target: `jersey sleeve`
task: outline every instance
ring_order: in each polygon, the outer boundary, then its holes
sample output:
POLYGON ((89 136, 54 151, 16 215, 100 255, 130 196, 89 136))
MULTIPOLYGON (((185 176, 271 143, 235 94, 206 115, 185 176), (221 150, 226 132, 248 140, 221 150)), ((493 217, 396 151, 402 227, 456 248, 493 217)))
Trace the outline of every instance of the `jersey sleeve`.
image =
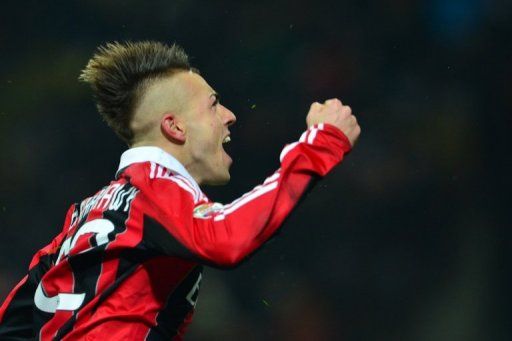
POLYGON ((148 179, 142 191, 144 198, 152 207, 150 215, 145 221, 145 237, 152 246, 167 254, 188 257, 200 262, 221 267, 233 267, 256 250, 276 232, 314 180, 324 176, 336 165, 341 162, 345 154, 350 151, 351 146, 345 135, 335 127, 325 124, 320 124, 311 127, 303 133, 299 141, 287 145, 280 154, 281 167, 252 190, 226 205, 201 200, 201 195, 197 193, 182 179, 175 177, 148 179))

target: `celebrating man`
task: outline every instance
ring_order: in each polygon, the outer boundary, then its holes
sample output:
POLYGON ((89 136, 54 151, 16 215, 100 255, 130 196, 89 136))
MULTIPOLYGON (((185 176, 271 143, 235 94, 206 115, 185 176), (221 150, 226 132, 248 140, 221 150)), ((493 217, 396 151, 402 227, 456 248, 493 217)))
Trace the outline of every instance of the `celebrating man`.
POLYGON ((168 46, 157 42, 113 43, 99 48, 79 77, 91 85, 99 112, 113 130, 131 147, 123 154, 114 180, 94 195, 70 207, 61 233, 48 245, 36 253, 30 264, 28 273, 10 293, 0 309, 0 340, 41 339, 140 340, 181 339, 194 311, 202 276, 202 265, 233 267, 255 251, 275 233, 308 187, 338 164, 352 147, 361 131, 349 108, 336 99, 312 104, 306 119, 308 128, 297 141, 285 146, 280 156, 281 167, 260 185, 229 204, 224 205, 209 200, 198 186, 226 184, 230 179, 229 168, 232 162, 222 145, 231 141, 229 128, 236 120, 236 116, 219 102, 219 96, 189 63, 186 53, 177 45, 168 46))

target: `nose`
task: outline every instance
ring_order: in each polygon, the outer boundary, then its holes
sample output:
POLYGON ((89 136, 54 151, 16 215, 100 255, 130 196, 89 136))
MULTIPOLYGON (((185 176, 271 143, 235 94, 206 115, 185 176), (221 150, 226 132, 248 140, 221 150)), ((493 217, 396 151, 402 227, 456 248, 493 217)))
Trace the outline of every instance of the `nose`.
POLYGON ((236 117, 234 113, 226 107, 222 106, 223 110, 223 122, 226 126, 230 126, 233 125, 236 121, 236 117))

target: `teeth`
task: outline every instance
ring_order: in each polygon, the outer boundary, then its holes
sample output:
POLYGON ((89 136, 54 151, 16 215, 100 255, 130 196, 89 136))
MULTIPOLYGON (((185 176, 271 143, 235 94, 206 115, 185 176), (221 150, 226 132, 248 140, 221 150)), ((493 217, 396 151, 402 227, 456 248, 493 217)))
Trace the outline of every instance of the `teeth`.
POLYGON ((226 137, 223 141, 223 143, 229 143, 231 140, 230 136, 226 136, 226 137))

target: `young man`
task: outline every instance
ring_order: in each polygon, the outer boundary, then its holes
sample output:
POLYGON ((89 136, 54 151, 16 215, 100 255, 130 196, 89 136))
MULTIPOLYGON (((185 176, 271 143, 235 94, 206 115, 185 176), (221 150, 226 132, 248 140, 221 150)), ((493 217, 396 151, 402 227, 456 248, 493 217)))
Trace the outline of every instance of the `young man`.
POLYGON ((219 185, 229 182, 231 159, 222 144, 230 142, 229 126, 236 121, 236 116, 219 102, 219 96, 188 62, 188 57, 180 47, 153 42, 107 44, 100 48, 83 71, 81 79, 92 86, 99 112, 111 127, 130 147, 121 157, 119 168, 113 181, 94 195, 70 207, 61 233, 48 245, 35 254, 28 273, 13 290, 0 308, 0 340, 40 339, 143 340, 180 339, 193 314, 201 280, 202 265, 233 267, 256 250, 274 234, 313 181, 327 174, 349 151, 360 134, 360 129, 349 108, 336 99, 312 104, 306 119, 308 128, 297 141, 284 147, 280 157, 281 167, 261 184, 231 203, 224 205, 210 201, 198 186, 205 184, 219 185))

